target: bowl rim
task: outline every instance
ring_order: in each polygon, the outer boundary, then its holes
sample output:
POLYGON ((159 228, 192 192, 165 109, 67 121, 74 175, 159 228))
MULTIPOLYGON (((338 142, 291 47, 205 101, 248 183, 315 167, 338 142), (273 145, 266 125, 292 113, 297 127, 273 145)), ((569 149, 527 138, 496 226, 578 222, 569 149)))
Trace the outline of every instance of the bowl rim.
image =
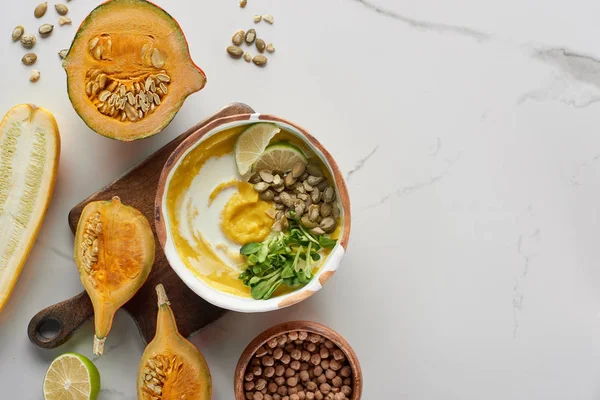
POLYGON ((351 210, 348 190, 341 170, 331 155, 318 140, 301 127, 287 120, 268 114, 249 113, 230 116, 217 119, 199 129, 186 138, 171 154, 163 167, 159 180, 155 202, 155 224, 157 236, 171 267, 184 283, 198 295, 210 303, 222 308, 242 312, 263 312, 276 310, 296 304, 308 298, 321 289, 324 284, 330 279, 338 268, 347 248, 351 226, 351 210), (183 264, 175 247, 169 240, 168 219, 165 202, 168 185, 174 171, 189 152, 205 139, 228 128, 249 124, 259 122, 272 122, 280 126, 291 130, 309 145, 329 168, 334 180, 342 210, 342 231, 337 245, 333 248, 326 261, 311 281, 303 287, 285 295, 266 300, 255 300, 241 297, 219 291, 198 278, 183 264))
POLYGON ((272 338, 293 331, 305 331, 318 334, 330 340, 339 348, 343 351, 347 359, 352 370, 353 381, 352 394, 349 400, 359 400, 362 394, 363 382, 362 370, 357 355, 345 338, 335 331, 327 326, 316 322, 304 320, 284 322, 267 329, 254 338, 243 351, 237 363, 234 375, 234 392, 235 400, 245 400, 243 382, 244 384, 244 374, 249 363, 257 350, 272 338))

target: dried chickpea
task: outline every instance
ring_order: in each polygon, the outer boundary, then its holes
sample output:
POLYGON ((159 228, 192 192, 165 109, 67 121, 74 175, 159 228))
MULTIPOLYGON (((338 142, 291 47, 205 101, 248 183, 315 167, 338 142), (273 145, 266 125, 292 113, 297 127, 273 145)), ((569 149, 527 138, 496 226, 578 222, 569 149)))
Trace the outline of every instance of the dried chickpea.
POLYGON ((329 368, 330 366, 330 361, 326 359, 327 360, 322 360, 320 364, 321 367, 325 370, 329 368))
POLYGON ((270 340, 269 339, 268 346, 271 348, 276 348, 278 344, 278 342, 277 338, 274 338, 270 340))
POLYGON ((324 398, 323 394, 319 391, 316 391, 315 394, 315 399, 318 400, 323 400, 324 398))
POLYGON ((329 381, 335 378, 336 376, 336 374, 334 370, 328 369, 327 371, 326 369, 325 375, 329 381))
POLYGON ((268 392, 273 393, 275 393, 277 391, 278 385, 274 382, 270 382, 268 385, 268 392))
POLYGON ((311 343, 315 344, 319 342, 321 338, 321 336, 316 334, 312 334, 310 335, 309 335, 308 339, 311 343))
POLYGON ((248 381, 252 381, 254 378, 254 374, 251 372, 247 372, 245 376, 245 380, 248 381))
POLYGON ((276 392, 282 396, 286 396, 288 392, 288 390, 286 386, 280 386, 276 392))
POLYGON ((341 350, 337 349, 336 348, 333 352, 333 356, 335 360, 340 361, 341 361, 345 359, 345 355, 344 354, 341 350))
MULTIPOLYGON (((303 382, 307 382, 309 379, 309 373, 305 370, 304 370, 299 373, 300 380, 303 382)), ((252 390, 250 389, 249 389, 247 390, 252 390)))
POLYGON ((299 400, 305 400, 306 398, 306 394, 303 390, 299 390, 297 394, 299 398, 299 400))
POLYGON ((317 382, 320 384, 326 383, 327 381, 326 375, 324 374, 323 374, 318 377, 317 378, 317 382))
POLYGON ((308 337, 308 333, 304 331, 300 331, 298 335, 298 339, 303 341, 307 339, 308 337))
POLYGON ((260 358, 267 354, 267 351, 264 346, 261 346, 256 352, 255 356, 260 358))
POLYGON ((244 387, 246 391, 252 391, 254 389, 255 385, 253 381, 249 381, 244 384, 244 387))
POLYGON ((351 368, 348 366, 344 366, 340 371, 340 375, 345 378, 350 377, 351 375, 351 368))
POLYGON ((285 372, 285 377, 288 378, 296 375, 295 371, 293 369, 288 367, 285 372))
POLYGON ((275 368, 275 375, 279 377, 283 376, 284 373, 286 368, 282 365, 277 365, 275 368))
POLYGON ((285 345, 284 350, 290 353, 294 351, 297 348, 293 345, 295 344, 290 343, 285 345))
POLYGON ((287 336, 285 333, 278 338, 278 343, 280 347, 284 346, 287 342, 288 337, 287 336))
POLYGON ((317 383, 311 381, 306 384, 306 388, 310 391, 312 391, 314 392, 318 387, 317 383))
POLYGON ((267 381, 264 379, 259 379, 256 384, 255 387, 257 391, 262 391, 267 385, 267 381))
POLYGON ((311 356, 311 354, 310 352, 306 350, 302 350, 301 355, 301 359, 306 362, 310 360, 311 356))
POLYGON ((326 340, 326 338, 322 337, 321 338, 319 341, 320 344, 324 344, 326 340))
POLYGON ((294 349, 290 354, 291 358, 295 360, 299 360, 301 357, 302 352, 298 349, 294 349))
POLYGON ((262 357, 261 361, 263 366, 265 366, 269 367, 274 365, 274 361, 275 361, 273 357, 266 355, 262 357))
POLYGON ((279 386, 281 386, 285 384, 285 378, 283 377, 279 377, 275 378, 274 382, 279 386))
POLYGON ((274 400, 281 400, 281 396, 278 394, 276 393, 272 395, 273 399, 274 400))
POLYGON ((319 390, 324 394, 328 394, 331 390, 331 386, 327 383, 323 383, 319 386, 319 390))
POLYGON ((294 331, 288 334, 288 338, 293 341, 298 340, 298 332, 294 331))
POLYGON ((305 349, 312 353, 316 351, 316 344, 312 343, 305 343, 305 349))
POLYGON ((246 399, 248 400, 252 400, 253 398, 254 393, 252 392, 247 392, 246 395, 246 399))
POLYGON ((353 383, 352 382, 351 378, 346 378, 343 380, 343 384, 349 386, 353 383))
POLYGON ((273 352, 273 357, 277 360, 281 359, 281 358, 283 355, 283 350, 280 348, 276 348, 273 352))
POLYGON ((350 386, 345 385, 341 387, 341 391, 340 392, 344 394, 347 398, 352 392, 352 388, 351 390, 350 386))
POLYGON ((283 398, 282 396, 282 400, 289 400, 289 397, 288 396, 284 396, 283 398))
POLYGON ((314 371, 314 375, 318 377, 319 376, 323 374, 323 368, 320 366, 316 366, 313 371, 314 371))
POLYGON ((319 354, 322 359, 325 359, 329 358, 329 350, 325 347, 321 347, 319 354))
POLYGON ((296 386, 298 382, 298 378, 295 376, 294 376, 287 379, 286 382, 288 386, 296 386))
POLYGON ((309 368, 310 367, 308 363, 304 362, 305 363, 301 363, 300 368, 301 371, 307 371, 309 368))
POLYGON ((290 400, 299 400, 299 398, 298 394, 294 394, 290 395, 290 400))
POLYGON ((262 400, 264 399, 264 395, 260 392, 255 392, 253 396, 253 400, 262 400))
POLYGON ((291 359, 290 355, 288 354, 284 354, 281 359, 281 362, 284 364, 288 365, 290 363, 291 359))
POLYGON ((332 379, 332 383, 334 387, 339 388, 342 386, 342 378, 338 376, 337 376, 332 379))
POLYGON ((342 393, 337 393, 336 395, 335 393, 334 400, 345 400, 346 398, 346 396, 342 393))
POLYGON ((300 369, 301 365, 300 361, 296 360, 295 360, 290 363, 290 366, 293 370, 298 371, 300 369))
POLYGON ((315 394, 312 392, 307 392, 306 395, 306 400, 314 400, 315 398, 315 394))
POLYGON ((337 371, 341 369, 342 367, 341 363, 335 359, 330 361, 329 368, 335 371, 337 371))
POLYGON ((253 366, 252 369, 252 373, 256 376, 260 376, 262 373, 262 368, 259 366, 253 366))
POLYGON ((288 394, 293 395, 291 394, 296 394, 298 391, 299 390, 295 387, 288 387, 288 394))
POLYGON ((260 365, 260 359, 256 358, 253 358, 251 362, 251 366, 255 366, 260 365))
POLYGON ((263 374, 266 378, 270 378, 274 376, 275 372, 275 368, 271 366, 266 368, 265 369, 263 373, 263 374))
POLYGON ((335 394, 331 392, 327 394, 326 399, 327 400, 334 400, 335 394))
POLYGON ((271 400, 273 399, 271 395, 269 394, 264 394, 264 395, 263 399, 266 400, 271 400))
POLYGON ((312 354, 312 355, 310 358, 310 362, 314 365, 316 366, 320 364, 321 362, 321 356, 318 354, 312 354))

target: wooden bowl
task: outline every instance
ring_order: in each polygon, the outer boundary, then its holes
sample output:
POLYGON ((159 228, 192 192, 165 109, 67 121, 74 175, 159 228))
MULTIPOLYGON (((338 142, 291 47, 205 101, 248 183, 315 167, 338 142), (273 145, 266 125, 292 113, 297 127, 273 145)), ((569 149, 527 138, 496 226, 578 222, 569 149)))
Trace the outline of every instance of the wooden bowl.
POLYGON ((341 335, 324 325, 309 321, 293 321, 291 322, 285 322, 270 328, 259 335, 246 347, 239 360, 235 371, 234 380, 234 392, 236 400, 245 400, 244 379, 245 372, 252 358, 259 348, 264 345, 271 339, 280 335, 295 331, 304 331, 320 335, 330 340, 344 352, 352 371, 353 386, 350 400, 360 400, 361 398, 363 385, 361 368, 356 354, 347 341, 341 335))

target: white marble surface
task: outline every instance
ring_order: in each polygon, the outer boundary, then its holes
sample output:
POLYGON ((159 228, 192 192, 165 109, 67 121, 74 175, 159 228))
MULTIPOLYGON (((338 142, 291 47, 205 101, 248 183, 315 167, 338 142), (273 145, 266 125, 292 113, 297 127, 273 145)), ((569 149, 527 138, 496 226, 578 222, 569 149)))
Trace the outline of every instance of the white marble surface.
MULTIPOLYGON (((232 375, 239 353, 256 334, 275 323, 302 317, 324 323, 342 333, 356 349, 364 369, 364 399, 499 399, 597 399, 600 395, 600 255, 598 217, 600 210, 600 25, 596 22, 600 6, 595 1, 519 0, 489 1, 463 0, 309 0, 297 1, 251 0, 245 10, 238 9, 236 0, 156 1, 177 18, 187 35, 194 60, 208 73, 208 86, 188 100, 172 124, 159 136, 132 144, 114 142, 92 133, 71 108, 65 89, 65 77, 55 52, 69 44, 76 26, 55 28, 55 34, 36 45, 42 78, 35 86, 27 81, 29 71, 18 62, 25 50, 8 39, 13 25, 24 24, 31 30, 38 25, 31 14, 36 1, 3 2, 0 68, 0 110, 4 112, 17 103, 34 101, 55 113, 63 138, 62 157, 56 190, 45 223, 8 306, 0 315, 0 381, 3 399, 40 399, 43 374, 52 357, 68 350, 91 355, 92 329, 90 322, 60 349, 45 352, 28 343, 26 326, 36 311, 82 291, 72 258, 72 237, 66 223, 68 209, 99 187, 111 181, 191 125, 227 103, 242 100, 261 112, 279 115, 305 126, 330 149, 348 178, 353 210, 353 231, 347 258, 333 280, 308 301, 286 310, 260 315, 229 314, 192 339, 207 357, 213 374, 215 400, 232 400, 232 375), (259 24, 259 34, 274 42, 278 50, 264 70, 231 59, 223 52, 233 31, 251 26, 253 13, 271 12, 277 20, 273 26, 259 24)), ((134 399, 136 366, 143 349, 132 320, 124 313, 118 314, 103 357, 97 361, 104 382, 100 400, 134 399)), ((99 2, 88 0, 72 0, 70 15, 77 24, 99 2)), ((45 20, 57 20, 52 9, 45 20)))

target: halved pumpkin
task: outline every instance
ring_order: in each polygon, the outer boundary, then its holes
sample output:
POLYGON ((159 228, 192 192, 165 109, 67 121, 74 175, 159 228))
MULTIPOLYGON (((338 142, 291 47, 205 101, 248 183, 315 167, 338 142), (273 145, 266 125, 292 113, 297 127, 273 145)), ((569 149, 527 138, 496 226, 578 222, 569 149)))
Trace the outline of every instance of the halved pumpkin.
POLYGON ((94 9, 82 23, 63 62, 67 75, 68 94, 74 108, 87 125, 99 134, 115 139, 126 141, 141 139, 158 133, 168 125, 189 95, 202 89, 206 82, 205 73, 191 60, 187 42, 179 25, 167 12, 146 0, 109 0, 94 9))

